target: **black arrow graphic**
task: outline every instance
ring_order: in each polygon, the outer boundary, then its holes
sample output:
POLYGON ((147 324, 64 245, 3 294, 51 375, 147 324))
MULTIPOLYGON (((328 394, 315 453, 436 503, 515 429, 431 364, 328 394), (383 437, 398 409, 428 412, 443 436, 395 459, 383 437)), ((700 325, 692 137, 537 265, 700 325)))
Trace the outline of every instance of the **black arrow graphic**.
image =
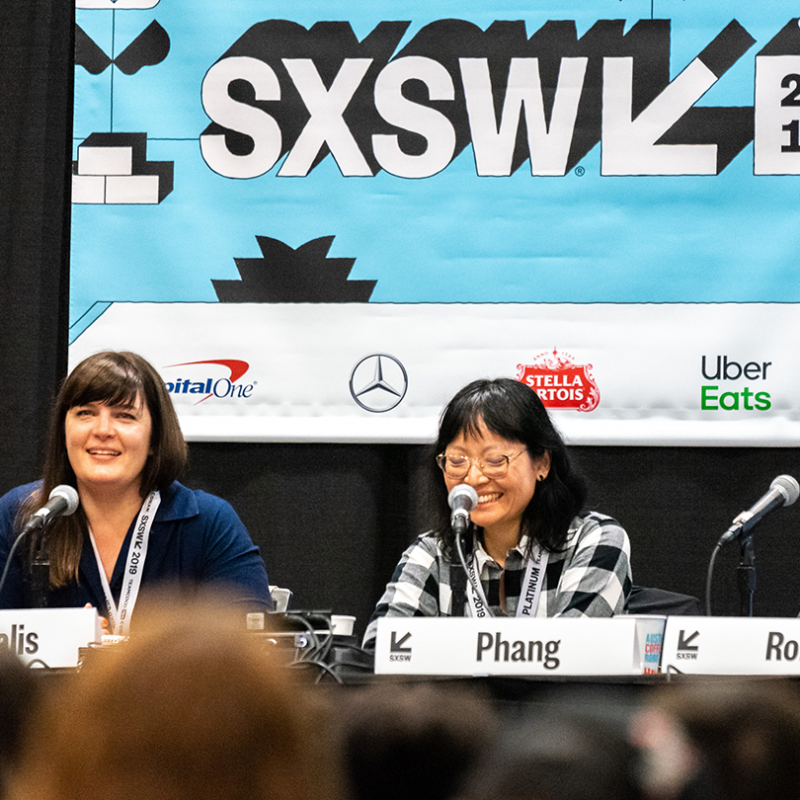
POLYGON ((679 634, 677 649, 680 650, 684 650, 695 651, 699 649, 699 645, 691 645, 690 643, 699 635, 699 631, 697 631, 685 638, 685 630, 681 630, 679 634))
POLYGON ((397 633, 393 631, 391 634, 391 641, 390 648, 391 652, 398 652, 411 653, 411 647, 403 647, 402 645, 410 638, 411 634, 410 632, 405 634, 398 642, 397 637, 397 633))

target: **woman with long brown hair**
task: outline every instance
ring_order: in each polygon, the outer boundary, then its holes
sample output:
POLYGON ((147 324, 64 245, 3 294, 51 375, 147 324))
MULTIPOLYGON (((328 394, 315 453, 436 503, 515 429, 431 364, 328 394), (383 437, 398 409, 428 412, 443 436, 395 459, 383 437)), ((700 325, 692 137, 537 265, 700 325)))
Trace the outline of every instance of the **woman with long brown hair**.
MULTIPOLYGON (((163 381, 150 363, 134 353, 106 351, 84 359, 63 382, 53 410, 43 477, 39 482, 18 487, 0 499, 0 570, 6 566, 13 543, 56 486, 68 485, 76 489, 80 502, 76 513, 56 519, 45 532, 50 568, 45 604, 58 607, 95 606, 109 619, 111 632, 125 634, 139 589, 164 582, 185 593, 209 582, 232 598, 267 607, 272 606, 264 563, 244 526, 228 503, 204 492, 190 490, 176 481, 186 464, 187 450, 172 402, 163 381)), ((0 595, 0 609, 34 605, 30 579, 32 554, 42 546, 41 535, 34 534, 12 556, 0 595)))

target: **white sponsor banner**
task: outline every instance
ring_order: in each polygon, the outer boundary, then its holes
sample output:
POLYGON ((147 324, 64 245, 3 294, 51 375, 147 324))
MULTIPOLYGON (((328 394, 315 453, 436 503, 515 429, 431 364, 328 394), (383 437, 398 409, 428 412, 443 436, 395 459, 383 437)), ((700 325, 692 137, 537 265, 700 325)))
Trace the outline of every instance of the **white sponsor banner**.
POLYGON ((794 333, 800 325, 800 311, 795 304, 358 304, 299 304, 113 303, 70 346, 70 365, 103 348, 138 351, 158 368, 170 391, 189 440, 392 442, 422 443, 434 439, 442 407, 459 388, 477 377, 512 377, 524 381, 541 395, 566 438, 574 444, 724 445, 797 446, 800 442, 800 372, 795 368, 794 333), (767 342, 753 337, 753 332, 768 327, 776 334, 767 342))
POLYGON ((0 610, 0 649, 16 655, 26 664, 32 667, 51 668, 69 668, 78 666, 80 649, 101 640, 101 620, 94 608, 55 608, 49 609, 0 610))
POLYGON ((725 675, 800 675, 800 619, 794 618, 689 617, 670 617, 667 621, 664 637, 662 671, 692 674, 725 675))
POLYGON ((642 674, 645 668, 642 640, 646 638, 645 630, 660 640, 664 627, 664 617, 640 618, 622 616, 608 619, 586 618, 551 618, 543 619, 503 618, 415 618, 383 617, 378 622, 375 656, 375 673, 382 674, 450 675, 457 676, 500 675, 619 675, 642 674), (640 628, 643 636, 636 636, 640 628))

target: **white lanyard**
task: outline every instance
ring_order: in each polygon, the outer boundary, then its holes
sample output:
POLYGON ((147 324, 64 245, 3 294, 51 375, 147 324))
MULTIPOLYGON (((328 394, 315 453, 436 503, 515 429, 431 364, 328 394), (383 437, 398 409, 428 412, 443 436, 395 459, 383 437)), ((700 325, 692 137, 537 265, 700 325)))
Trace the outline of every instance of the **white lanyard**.
POLYGON ((146 558, 151 527, 161 499, 160 492, 156 490, 151 493, 143 504, 139 514, 128 554, 122 588, 120 594, 119 608, 114 600, 91 528, 89 530, 90 539, 94 550, 102 584, 106 599, 110 633, 122 636, 128 635, 130 620, 140 589, 144 563, 146 558))
MULTIPOLYGON (((543 579, 549 557, 549 553, 541 548, 538 544, 534 544, 528 559, 516 612, 516 616, 535 616, 539 604, 543 579)), ((488 603, 480 579, 476 574, 475 565, 475 553, 474 547, 467 564, 470 575, 468 583, 468 595, 470 616, 479 617, 487 616, 488 603)))

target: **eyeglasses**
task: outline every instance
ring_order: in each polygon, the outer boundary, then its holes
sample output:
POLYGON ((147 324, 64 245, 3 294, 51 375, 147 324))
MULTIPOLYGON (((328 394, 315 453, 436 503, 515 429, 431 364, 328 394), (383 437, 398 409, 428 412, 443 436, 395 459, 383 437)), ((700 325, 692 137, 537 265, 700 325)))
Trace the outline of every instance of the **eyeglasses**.
POLYGON ((475 464, 482 473, 489 479, 498 479, 507 476, 510 461, 527 451, 524 449, 510 455, 494 455, 481 459, 473 458, 462 455, 449 455, 442 453, 436 456, 437 463, 447 477, 455 479, 463 479, 468 475, 471 463, 475 464))

